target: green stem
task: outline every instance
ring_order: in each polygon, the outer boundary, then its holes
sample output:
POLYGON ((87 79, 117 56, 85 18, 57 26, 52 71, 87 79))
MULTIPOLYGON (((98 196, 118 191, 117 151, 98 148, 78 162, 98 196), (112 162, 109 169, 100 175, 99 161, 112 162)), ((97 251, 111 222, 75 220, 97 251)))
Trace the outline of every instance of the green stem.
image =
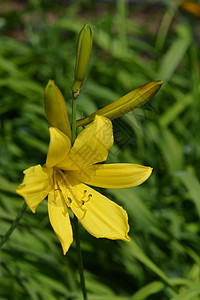
MULTIPOLYGON (((76 245, 77 258, 79 269, 80 279, 80 283, 83 296, 83 299, 86 300, 88 299, 87 296, 86 288, 85 283, 84 272, 82 256, 80 244, 79 226, 77 217, 74 214, 74 230, 76 245)), ((77 101, 73 96, 72 111, 72 144, 73 144, 76 138, 76 101, 77 101)))
POLYGON ((82 256, 80 245, 80 241, 79 228, 78 220, 76 216, 74 216, 74 226, 76 245, 77 258, 78 262, 80 278, 80 283, 83 295, 83 299, 86 300, 88 299, 87 296, 86 288, 85 283, 84 272, 82 256))
POLYGON ((72 144, 73 144, 76 138, 76 103, 77 99, 73 98, 72 107, 72 144))
POLYGON ((24 203, 16 218, 13 222, 11 226, 5 235, 1 238, 0 245, 0 251, 1 249, 4 244, 8 239, 12 233, 19 223, 25 211, 27 206, 25 202, 24 203))

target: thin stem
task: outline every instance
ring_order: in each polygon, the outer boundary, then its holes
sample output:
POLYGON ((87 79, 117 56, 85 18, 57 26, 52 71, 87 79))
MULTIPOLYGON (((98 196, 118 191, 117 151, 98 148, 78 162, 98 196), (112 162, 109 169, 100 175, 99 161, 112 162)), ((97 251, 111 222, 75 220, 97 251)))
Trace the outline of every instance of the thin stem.
POLYGON ((87 296, 86 288, 85 283, 84 272, 82 256, 80 245, 80 241, 79 228, 78 220, 76 216, 74 216, 74 226, 76 245, 77 258, 78 262, 80 278, 80 283, 83 295, 83 299, 86 300, 88 299, 87 296))
POLYGON ((72 144, 73 144, 76 138, 76 101, 78 101, 74 98, 73 97, 72 108, 72 144))
POLYGON ((16 218, 13 222, 11 226, 5 235, 1 238, 0 245, 0 251, 1 249, 4 244, 9 238, 12 233, 19 223, 26 209, 27 205, 25 202, 24 203, 16 218))
MULTIPOLYGON (((83 296, 83 299, 86 300, 88 299, 87 296, 86 288, 85 283, 84 272, 82 256, 80 244, 79 226, 77 217, 74 214, 74 229, 76 245, 77 258, 79 269, 80 279, 80 283, 83 296)), ((73 96, 72 109, 72 144, 73 144, 76 138, 76 101, 77 101, 73 96)))

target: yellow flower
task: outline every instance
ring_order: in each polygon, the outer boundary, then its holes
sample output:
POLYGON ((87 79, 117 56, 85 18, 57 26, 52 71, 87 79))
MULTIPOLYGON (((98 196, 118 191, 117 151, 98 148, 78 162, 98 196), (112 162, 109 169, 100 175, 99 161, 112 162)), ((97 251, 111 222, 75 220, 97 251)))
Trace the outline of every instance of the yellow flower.
POLYGON ((50 142, 45 166, 38 165, 31 167, 24 171, 25 176, 23 182, 17 189, 17 193, 23 196, 30 209, 35 213, 36 208, 44 198, 48 195, 48 210, 50 222, 62 246, 64 255, 67 252, 73 240, 73 235, 68 210, 70 207, 85 229, 92 235, 98 238, 118 239, 129 241, 128 232, 129 232, 128 217, 126 211, 120 206, 90 187, 85 184, 99 187, 119 189, 136 186, 144 182, 151 175, 152 168, 134 164, 99 164, 107 159, 108 152, 113 144, 113 135, 112 124, 110 120, 104 117, 97 115, 92 123, 91 123, 80 133, 71 148, 70 134, 66 135, 56 127, 49 127, 50 135, 50 142))

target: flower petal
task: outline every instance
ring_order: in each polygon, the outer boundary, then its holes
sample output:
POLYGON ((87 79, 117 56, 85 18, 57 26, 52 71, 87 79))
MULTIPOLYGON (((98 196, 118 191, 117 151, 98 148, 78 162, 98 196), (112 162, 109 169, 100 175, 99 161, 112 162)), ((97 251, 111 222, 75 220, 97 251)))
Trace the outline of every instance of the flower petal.
POLYGON ((66 159, 59 163, 56 167, 66 170, 76 170, 82 168, 86 168, 91 165, 100 162, 107 160, 108 150, 113 146, 113 138, 112 125, 111 121, 104 117, 96 116, 94 122, 90 123, 77 137, 73 146, 69 154, 66 159))
POLYGON ((69 214, 64 199, 60 190, 51 190, 48 197, 48 207, 49 219, 54 231, 60 242, 62 246, 63 250, 63 254, 65 255, 73 241, 73 236, 71 224, 69 214))
POLYGON ((49 169, 50 168, 54 166, 64 159, 68 154, 70 150, 71 146, 71 142, 69 138, 62 132, 58 129, 54 127, 50 127, 49 129, 50 137, 50 142, 47 156, 46 165, 49 169))
POLYGON ((47 195, 51 189, 51 178, 53 170, 53 169, 42 168, 41 165, 37 165, 27 169, 23 172, 25 175, 22 183, 16 190, 16 192, 24 198, 27 204, 34 214, 37 207, 40 203, 47 195))
POLYGON ((128 188, 136 186, 141 184, 148 179, 152 172, 152 168, 140 165, 134 164, 118 163, 120 164, 103 164, 90 166, 89 168, 71 171, 68 171, 68 175, 73 177, 87 184, 99 187, 117 189, 128 188))
POLYGON ((98 238, 119 239, 129 241, 128 232, 129 231, 128 218, 126 211, 121 207, 93 189, 67 176, 68 179, 73 189, 71 190, 73 197, 71 200, 71 208, 74 213, 77 217, 85 229, 92 235, 98 238), (80 206, 84 213, 80 218, 80 206), (79 208, 76 206, 79 201, 79 208), (76 205, 72 205, 75 201, 76 205))

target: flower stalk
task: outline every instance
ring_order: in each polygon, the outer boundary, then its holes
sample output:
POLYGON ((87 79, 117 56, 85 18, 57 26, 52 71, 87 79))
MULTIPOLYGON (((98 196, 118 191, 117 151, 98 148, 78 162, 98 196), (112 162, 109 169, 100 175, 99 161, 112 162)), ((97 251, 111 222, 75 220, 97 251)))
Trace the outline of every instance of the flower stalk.
MULTIPOLYGON (((87 296, 86 288, 85 283, 84 271, 82 255, 81 251, 80 242, 79 226, 77 217, 76 217, 74 213, 74 231, 76 246, 77 258, 78 268, 79 266, 80 283, 83 296, 83 299, 86 300, 88 299, 87 296)), ((76 138, 76 104, 77 100, 73 95, 72 104, 72 144, 73 144, 76 138)))
POLYGON ((82 255, 81 251, 80 242, 79 226, 77 217, 74 214, 74 230, 76 245, 77 258, 79 269, 80 279, 80 283, 83 296, 83 299, 86 300, 88 299, 87 296, 86 288, 85 283, 84 271, 82 255))
POLYGON ((75 98, 73 98, 72 103, 72 146, 76 138, 76 109, 77 99, 75 98))
MULTIPOLYGON (((74 81, 72 87, 72 145, 74 144, 76 137, 76 107, 77 99, 80 93, 81 89, 87 70, 90 57, 92 45, 92 33, 90 27, 87 25, 85 25, 80 32, 78 40, 77 49, 77 53, 75 70, 74 75, 74 81)), ((74 213, 74 231, 76 244, 77 260, 79 268, 80 279, 80 283, 83 296, 84 300, 87 300, 87 294, 85 284, 84 272, 82 256, 80 244, 80 239, 78 219, 74 213)))

